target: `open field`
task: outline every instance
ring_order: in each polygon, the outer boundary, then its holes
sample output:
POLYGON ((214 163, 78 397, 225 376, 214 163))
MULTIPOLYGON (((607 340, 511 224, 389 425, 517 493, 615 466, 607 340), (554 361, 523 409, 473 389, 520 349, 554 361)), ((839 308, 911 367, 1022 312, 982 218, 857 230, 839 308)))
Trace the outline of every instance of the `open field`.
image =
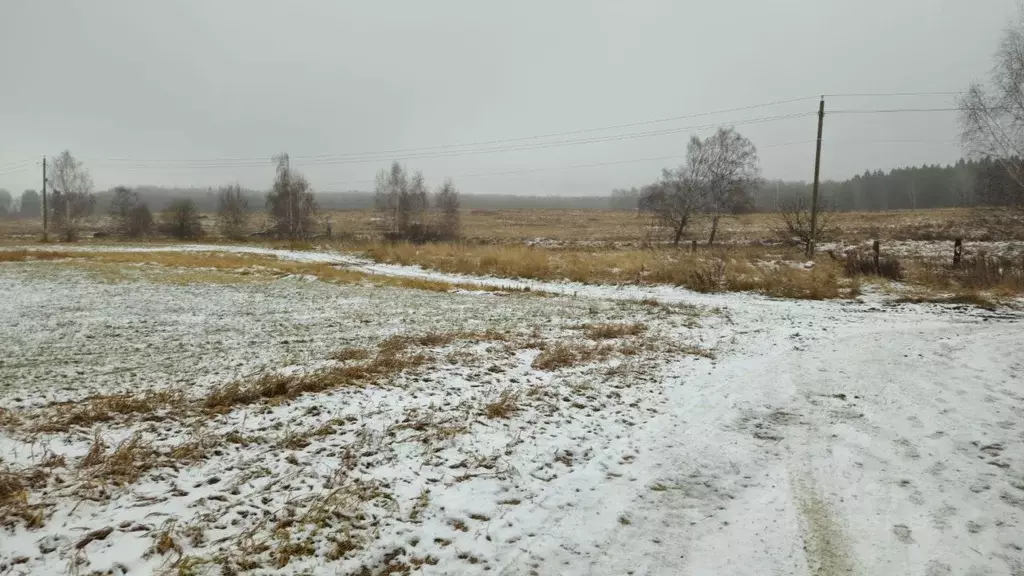
MULTIPOLYGON (((639 245, 646 232, 642 222, 634 212, 606 210, 463 210, 461 214, 463 237, 473 243, 528 243, 552 246, 578 243, 639 245)), ((863 212, 838 213, 835 217, 837 230, 835 239, 855 243, 873 239, 890 240, 952 240, 959 237, 972 241, 1024 241, 1024 214, 1012 211, 978 208, 957 208, 911 211, 863 212)), ((720 238, 723 243, 756 243, 779 239, 777 214, 772 213, 753 213, 726 218, 721 222, 720 238)), ((334 233, 364 239, 378 235, 375 212, 363 210, 333 210, 319 213, 322 226, 330 216, 334 233)), ((33 220, 15 219, 0 219, 0 239, 21 241, 41 237, 41 223, 33 220)), ((86 222, 85 236, 109 228, 109 218, 98 215, 86 222)), ((249 229, 254 232, 266 227, 264 213, 252 213, 249 219, 249 229)), ((707 223, 698 221, 687 237, 706 238, 707 223)), ((215 235, 215 214, 205 214, 203 223, 208 233, 215 235)))
POLYGON ((446 274, 327 251, 272 250, 255 246, 129 246, 36 247, 0 262, 0 464, 0 570, 9 573, 220 574, 244 571, 325 574, 844 574, 1016 574, 1024 563, 1019 536, 1024 514, 1024 391, 1019 347, 1024 314, 954 305, 906 304, 871 288, 854 300, 794 301, 731 293, 699 293, 667 285, 604 284, 446 274))
MULTIPOLYGON (((680 248, 652 242, 635 214, 614 211, 486 210, 463 211, 463 241, 423 245, 380 242, 373 212, 367 211, 337 211, 320 216, 332 218, 335 238, 320 237, 296 247, 339 250, 372 258, 381 263, 417 266, 445 273, 574 282, 648 285, 669 284, 703 292, 746 291, 779 297, 810 299, 857 297, 865 282, 910 299, 973 301, 989 307, 1014 299, 1024 293, 1024 215, 1017 210, 947 209, 942 210, 839 214, 831 233, 822 239, 814 266, 808 265, 802 250, 778 233, 779 221, 774 214, 749 214, 724 219, 716 248, 685 241, 680 248), (953 238, 964 238, 964 263, 953 267, 953 238), (880 239, 883 271, 872 264, 871 247, 873 239, 880 239)), ((32 222, 8 220, 0 223, 4 243, 17 245, 37 233, 32 222)), ((110 240, 105 237, 93 238, 89 233, 108 229, 104 217, 91 219, 80 247, 110 240)), ((319 276, 333 276, 335 281, 357 281, 360 276, 321 267, 319 276)), ((319 274, 293 263, 276 266, 278 272, 319 274)), ((698 220, 686 238, 703 239, 705 222, 698 220)), ((101 257, 111 274, 120 273, 111 254, 101 257)), ((252 215, 249 230, 265 229, 262 215, 252 215)), ((249 244, 276 247, 283 245, 255 236, 249 244)), ((151 238, 147 244, 175 246, 167 238, 151 238)), ((205 227, 214 231, 215 217, 207 214, 205 227)), ((206 241, 221 242, 213 233, 206 241)), ((448 289, 443 282, 434 289, 448 289)))

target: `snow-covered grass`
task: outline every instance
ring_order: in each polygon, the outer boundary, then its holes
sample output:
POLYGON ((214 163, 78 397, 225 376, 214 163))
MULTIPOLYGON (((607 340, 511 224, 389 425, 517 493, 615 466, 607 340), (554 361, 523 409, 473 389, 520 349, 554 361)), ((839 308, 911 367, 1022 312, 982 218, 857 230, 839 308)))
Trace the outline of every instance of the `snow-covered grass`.
POLYGON ((365 278, 337 283, 313 274, 282 274, 274 261, 234 282, 165 281, 177 268, 168 259, 107 261, 120 275, 97 274, 83 259, 0 263, 0 501, 0 573, 220 573, 240 571, 328 574, 366 573, 485 574, 1016 574, 1024 564, 1020 526, 1024 516, 1024 393, 1020 345, 1024 319, 1017 312, 924 304, 889 304, 885 299, 794 301, 731 293, 701 294, 667 286, 618 286, 468 276, 376 263, 340 254, 245 247, 176 246, 158 249, 196 254, 254 252, 286 262, 336 266, 365 278), (421 290, 372 280, 400 278, 446 283, 449 291, 421 290))
POLYGON ((81 571, 127 569, 134 573, 164 567, 281 567, 313 569, 332 558, 328 573, 384 569, 390 551, 405 549, 391 564, 491 565, 495 549, 538 528, 527 517, 493 527, 503 538, 491 542, 478 536, 496 515, 532 507, 546 484, 580 464, 568 456, 580 440, 598 447, 627 432, 651 410, 658 377, 670 364, 707 362, 687 352, 717 345, 696 326, 723 324, 723 316, 693 307, 488 293, 447 293, 283 279, 272 282, 226 284, 100 283, 85 271, 42 262, 4 265, 0 289, 7 297, 2 322, 3 462, 21 483, 4 518, 9 530, 0 547, 3 559, 31 571, 50 572, 79 561, 81 571), (533 367, 539 353, 568 342, 596 348, 592 326, 600 326, 601 352, 547 371, 533 367), (608 326, 638 321, 652 329, 609 335, 608 326), (81 547, 85 533, 110 527, 115 531, 81 547))

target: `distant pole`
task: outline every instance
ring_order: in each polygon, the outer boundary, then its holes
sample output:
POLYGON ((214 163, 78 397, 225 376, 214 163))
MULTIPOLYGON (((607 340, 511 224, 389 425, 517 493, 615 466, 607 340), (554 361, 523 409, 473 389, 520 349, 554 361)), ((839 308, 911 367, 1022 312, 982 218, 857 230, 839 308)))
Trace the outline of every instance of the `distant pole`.
POLYGON ((46 170, 47 166, 46 157, 44 154, 42 162, 42 193, 43 239, 44 242, 48 242, 48 216, 47 193, 47 179, 46 170))
POLYGON ((814 254, 817 230, 817 222, 816 224, 818 205, 820 165, 823 123, 825 112, 825 104, 824 99, 822 96, 819 106, 816 151, 811 212, 811 226, 810 239, 807 246, 807 257, 812 258, 814 254))

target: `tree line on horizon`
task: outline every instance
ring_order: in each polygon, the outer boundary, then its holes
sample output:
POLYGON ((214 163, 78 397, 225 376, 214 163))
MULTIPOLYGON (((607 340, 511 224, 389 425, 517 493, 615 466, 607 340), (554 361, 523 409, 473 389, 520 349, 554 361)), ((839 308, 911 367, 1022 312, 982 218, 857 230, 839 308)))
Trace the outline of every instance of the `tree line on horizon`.
MULTIPOLYGON (((835 211, 874 211, 1017 205, 1024 196, 1024 186, 1016 182, 998 161, 988 158, 977 160, 962 160, 950 165, 927 165, 897 168, 889 171, 866 171, 847 180, 829 180, 821 182, 819 192, 823 206, 835 211)), ((752 189, 746 202, 737 205, 737 212, 775 212, 798 198, 811 198, 812 183, 777 180, 764 180, 752 189)), ((608 203, 609 208, 619 210, 637 210, 642 188, 614 189, 608 203)))
MULTIPOLYGON (((819 185, 823 205, 837 211, 874 211, 1011 205, 1024 195, 1024 187, 1017 183, 1006 169, 995 160, 984 158, 980 160, 962 160, 950 165, 926 165, 896 168, 889 171, 868 171, 845 180, 826 180, 819 185)), ((594 209, 637 210, 641 188, 614 189, 610 195, 546 197, 504 194, 500 195, 461 194, 461 208, 485 210, 508 209, 594 209)), ((774 212, 797 197, 811 197, 811 183, 798 181, 766 180, 757 185, 740 211, 774 212)), ((174 200, 190 200, 202 214, 218 212, 220 188, 172 188, 142 185, 131 188, 143 202, 153 205, 162 205, 174 200)), ((42 198, 36 190, 30 189, 17 196, 0 188, 0 217, 40 218, 42 213, 42 198)), ((321 210, 369 210, 375 207, 375 192, 348 191, 317 194, 317 203, 321 210)), ((245 201, 247 213, 262 211, 266 192, 233 185, 238 188, 237 193, 245 201)), ((96 213, 107 213, 117 193, 117 187, 94 193, 96 213)))
MULTIPOLYGON (((47 180, 46 211, 49 224, 43 236, 52 230, 60 241, 71 242, 79 239, 87 219, 97 213, 98 198, 103 197, 102 212, 110 215, 110 224, 95 236, 115 235, 127 238, 143 238, 157 232, 180 239, 197 239, 205 234, 201 207, 190 197, 171 196, 156 218, 150 208, 149 200, 137 189, 119 185, 101 194, 94 193, 91 175, 81 161, 66 150, 52 160, 47 180)), ((292 168, 287 153, 274 157, 276 164, 275 177, 270 190, 260 196, 267 218, 261 228, 254 232, 248 226, 253 198, 259 194, 244 189, 237 183, 205 191, 205 199, 212 202, 218 231, 222 237, 238 240, 254 235, 293 240, 307 240, 320 235, 321 224, 316 215, 320 208, 311 185, 304 175, 292 168)), ((418 242, 456 239, 460 232, 460 195, 450 178, 431 195, 426 188, 424 176, 420 171, 409 176, 400 162, 394 162, 389 169, 379 171, 374 198, 374 208, 381 216, 381 232, 386 238, 418 242)), ((0 216, 37 218, 43 215, 43 198, 33 190, 26 190, 16 202, 7 190, 0 190, 0 216)), ((326 236, 332 235, 329 216, 326 223, 326 236)))

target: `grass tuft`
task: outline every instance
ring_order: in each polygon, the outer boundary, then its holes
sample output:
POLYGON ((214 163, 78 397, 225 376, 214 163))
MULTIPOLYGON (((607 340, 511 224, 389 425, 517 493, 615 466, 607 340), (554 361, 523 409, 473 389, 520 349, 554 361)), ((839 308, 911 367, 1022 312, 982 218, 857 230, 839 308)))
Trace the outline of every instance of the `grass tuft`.
POLYGON ((521 409, 520 402, 520 395, 512 390, 504 390, 495 401, 486 404, 483 410, 484 415, 491 419, 508 418, 521 409))
POLYGON ((593 324, 586 327, 586 336, 591 339, 595 340, 620 338, 628 336, 636 336, 641 334, 646 331, 647 326, 641 323, 604 323, 602 324, 593 324))

